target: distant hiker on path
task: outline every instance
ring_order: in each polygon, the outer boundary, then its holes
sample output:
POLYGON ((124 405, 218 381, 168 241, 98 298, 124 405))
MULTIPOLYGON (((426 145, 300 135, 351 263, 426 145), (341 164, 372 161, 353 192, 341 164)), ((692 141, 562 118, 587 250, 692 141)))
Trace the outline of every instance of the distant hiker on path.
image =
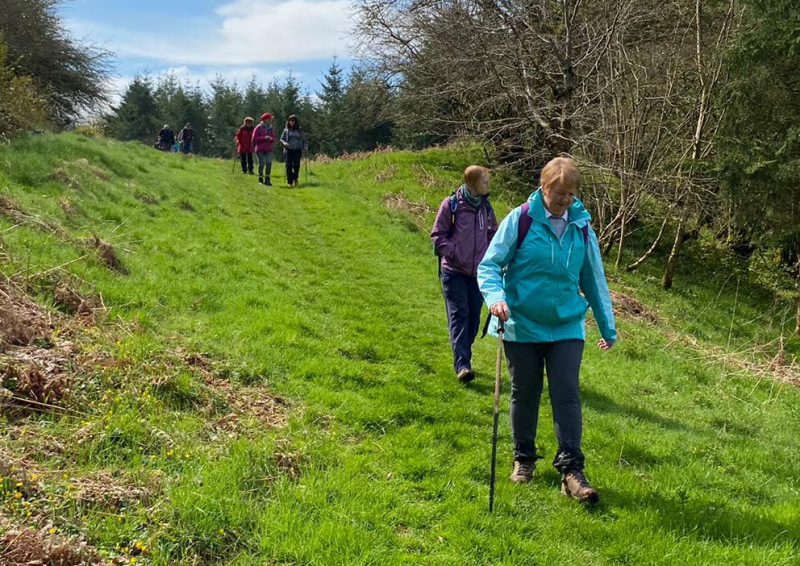
POLYGON ((583 476, 584 456, 581 450, 582 420, 578 378, 585 338, 585 312, 590 305, 602 337, 597 345, 603 350, 609 350, 617 339, 609 294, 596 235, 590 225, 590 216, 576 196, 580 185, 579 173, 573 159, 560 157, 549 162, 542 171, 540 186, 521 207, 516 208, 504 219, 478 268, 480 289, 493 316, 489 332, 497 337, 497 318, 505 321, 504 346, 511 382, 510 421, 513 440, 514 468, 510 480, 517 483, 530 482, 537 458, 535 441, 544 370, 546 370, 558 449, 553 464, 561 475, 562 492, 582 501, 597 502, 598 494, 583 476))
POLYGON ((275 139, 275 134, 272 125, 273 116, 269 112, 265 112, 260 117, 261 121, 255 128, 252 135, 252 142, 258 163, 258 180, 259 184, 271 185, 270 177, 273 158, 273 146, 275 139))
POLYGON ((178 139, 180 146, 181 152, 186 155, 191 154, 193 149, 194 133, 190 124, 187 123, 181 131, 179 132, 178 139))
POLYGON ((238 129, 234 139, 236 143, 236 153, 240 155, 242 174, 254 174, 253 165, 253 133, 254 129, 253 124, 254 121, 252 117, 246 117, 242 125, 238 129))
POLYGON ((302 152, 307 148, 306 144, 306 140, 296 116, 292 115, 288 118, 284 131, 279 139, 286 151, 286 170, 287 184, 290 186, 298 186, 298 182, 302 152))
POLYGON ((168 152, 172 151, 175 140, 175 136, 173 130, 168 126, 170 125, 165 124, 158 134, 160 150, 168 152))
POLYGON ((471 367, 471 348, 480 327, 480 315, 483 302, 477 279, 477 269, 498 227, 496 219, 488 200, 490 174, 487 169, 479 166, 468 166, 464 172, 464 182, 453 194, 442 201, 437 214, 431 234, 434 249, 439 258, 439 276, 441 280, 455 370, 458 380, 465 383, 473 380, 475 375, 471 367))

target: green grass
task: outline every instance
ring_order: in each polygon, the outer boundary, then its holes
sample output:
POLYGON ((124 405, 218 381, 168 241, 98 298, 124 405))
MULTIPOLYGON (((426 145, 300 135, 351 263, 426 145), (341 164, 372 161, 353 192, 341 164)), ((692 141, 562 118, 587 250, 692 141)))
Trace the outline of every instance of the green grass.
MULTIPOLYGON (((278 166, 269 190, 231 170, 230 163, 161 154, 145 147, 64 135, 26 138, 0 149, 0 186, 25 214, 64 228, 62 233, 0 217, 6 273, 35 287, 44 272, 81 278, 84 291, 101 294, 109 312, 105 324, 80 330, 81 343, 100 363, 81 368, 81 416, 56 418, 52 413, 1 420, 0 444, 46 471, 40 486, 16 500, 13 486, 0 488, 0 511, 21 524, 45 515, 65 534, 81 533, 104 554, 116 556, 139 540, 149 547, 136 563, 185 564, 795 564, 800 558, 800 483, 796 474, 800 395, 795 388, 712 364, 680 335, 732 352, 777 339, 788 307, 741 278, 737 295, 733 278, 720 294, 720 272, 691 253, 671 293, 657 289, 657 264, 638 274, 612 274, 612 288, 636 297, 660 314, 657 325, 618 320, 622 341, 608 353, 587 347, 582 374, 587 475, 601 491, 601 504, 589 510, 559 495, 557 474, 544 459, 529 486, 514 486, 505 481, 512 462, 507 417, 501 417, 495 513, 487 512, 495 344, 487 339, 476 344, 474 385, 459 386, 452 373, 441 295, 427 232, 435 206, 457 185, 460 171, 481 154, 472 148, 376 154, 363 161, 311 164, 306 188, 281 189, 278 166), (212 424, 230 414, 232 403, 219 385, 224 380, 242 392, 264 391, 286 398, 287 425, 273 428, 246 414, 234 432, 212 424), (72 478, 89 478, 109 472, 123 485, 148 487, 150 497, 111 506, 70 496, 72 478), (103 266, 82 241, 94 235, 112 243, 130 274, 123 276, 103 266), (212 362, 208 370, 184 363, 178 350, 204 353, 212 362), (75 161, 81 157, 103 170, 108 180, 75 161), (30 501, 38 511, 29 519, 20 501, 30 501), (51 176, 60 167, 70 182, 51 176)), ((555 450, 549 405, 543 402, 538 445, 549 458, 555 450)), ((501 217, 520 197, 495 186, 494 208, 501 217)), ((785 337, 785 350, 798 353, 797 339, 785 337)), ((40 284, 40 302, 53 301, 46 285, 40 284)), ((509 404, 505 380, 501 406, 509 404)))

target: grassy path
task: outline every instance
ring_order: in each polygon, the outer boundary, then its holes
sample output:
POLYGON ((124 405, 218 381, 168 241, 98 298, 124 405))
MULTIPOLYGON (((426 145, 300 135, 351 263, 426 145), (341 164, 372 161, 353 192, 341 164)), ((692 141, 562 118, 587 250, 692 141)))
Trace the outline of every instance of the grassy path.
MULTIPOLYGON (((476 346, 477 382, 465 388, 453 379, 435 263, 426 234, 407 214, 387 211, 382 198, 391 192, 430 205, 447 193, 470 154, 439 150, 420 155, 377 155, 366 161, 312 166, 310 187, 294 190, 258 187, 251 177, 231 176, 228 164, 205 160, 184 161, 139 147, 62 138, 40 174, 23 176, 18 164, 44 148, 38 141, 4 152, 11 165, 9 193, 22 207, 37 207, 77 235, 95 231, 118 244, 131 275, 123 278, 89 262, 78 271, 101 291, 108 305, 128 319, 136 316, 147 330, 122 341, 115 352, 141 364, 176 344, 236 364, 235 380, 280 394, 294 402, 288 427, 237 438, 209 438, 201 433, 203 415, 189 407, 169 405, 165 397, 144 409, 135 399, 118 412, 118 427, 132 431, 143 413, 167 430, 184 431, 186 449, 198 455, 170 468, 160 454, 149 463, 127 456, 101 457, 89 450, 81 464, 87 469, 116 467, 140 472, 163 465, 168 478, 159 506, 123 512, 123 527, 97 517, 83 518, 96 545, 109 547, 135 532, 153 542, 152 563, 259 564, 796 564, 800 557, 800 484, 796 472, 799 392, 749 378, 733 377, 673 343, 660 327, 621 320, 624 340, 608 354, 587 347, 582 375, 587 473, 601 491, 601 505, 589 510, 559 496, 557 475, 547 460, 555 451, 549 407, 543 402, 538 444, 546 454, 530 486, 513 486, 504 480, 511 463, 507 417, 501 423, 495 515, 487 515, 494 344, 485 339, 476 346), (52 167, 84 155, 111 175, 110 182, 80 176, 81 190, 46 181, 52 167), (276 469, 270 458, 276 446, 291 457, 291 473, 276 469), (82 213, 68 218, 52 202, 67 197, 82 213), (413 167, 424 163, 437 181, 427 188, 413 167)), ((79 252, 31 229, 5 235, 5 250, 14 258, 30 255, 44 267, 75 259, 79 252)), ((509 405, 505 382, 502 407, 509 405)))

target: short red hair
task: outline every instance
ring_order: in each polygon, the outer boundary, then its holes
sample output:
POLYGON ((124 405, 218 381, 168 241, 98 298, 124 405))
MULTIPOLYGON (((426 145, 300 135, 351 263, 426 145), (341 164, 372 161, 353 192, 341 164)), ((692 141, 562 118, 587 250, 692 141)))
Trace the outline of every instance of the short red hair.
POLYGON ((563 187, 577 191, 580 187, 581 180, 579 171, 575 162, 571 157, 557 157, 548 162, 542 170, 540 177, 540 185, 548 188, 553 184, 557 182, 563 187))
POLYGON ((464 171, 463 175, 464 181, 469 187, 474 187, 477 182, 481 180, 484 176, 488 177, 490 173, 488 169, 484 167, 475 165, 472 165, 467 167, 464 171))

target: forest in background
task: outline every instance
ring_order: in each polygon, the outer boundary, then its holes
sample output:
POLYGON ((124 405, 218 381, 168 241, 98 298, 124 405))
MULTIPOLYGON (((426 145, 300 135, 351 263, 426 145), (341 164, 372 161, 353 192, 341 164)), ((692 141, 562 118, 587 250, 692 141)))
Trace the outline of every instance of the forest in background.
MULTIPOLYGON (((617 268, 632 271, 653 260, 663 263, 662 287, 670 288, 688 241, 729 255, 738 276, 757 280, 774 291, 797 301, 795 331, 800 332, 800 127, 800 12, 793 0, 575 0, 522 2, 518 0, 358 0, 356 37, 360 64, 346 77, 334 59, 316 94, 303 93, 293 77, 264 86, 255 78, 243 87, 216 78, 207 88, 180 83, 174 76, 137 77, 98 126, 108 136, 151 144, 164 122, 176 129, 190 121, 198 135, 197 153, 226 158, 233 152, 233 134, 244 116, 268 110, 277 116, 276 130, 289 113, 297 113, 309 137, 311 152, 333 156, 385 146, 421 148, 465 137, 483 144, 486 162, 522 195, 536 187, 538 169, 552 156, 566 152, 578 157, 585 172, 583 199, 590 210, 604 251, 617 268)), ((87 109, 106 101, 111 54, 70 39, 55 13, 59 0, 7 0, 7 14, 0 25, 0 136, 43 127, 57 129, 74 126, 87 109), (25 41, 36 28, 43 41, 25 41)))

